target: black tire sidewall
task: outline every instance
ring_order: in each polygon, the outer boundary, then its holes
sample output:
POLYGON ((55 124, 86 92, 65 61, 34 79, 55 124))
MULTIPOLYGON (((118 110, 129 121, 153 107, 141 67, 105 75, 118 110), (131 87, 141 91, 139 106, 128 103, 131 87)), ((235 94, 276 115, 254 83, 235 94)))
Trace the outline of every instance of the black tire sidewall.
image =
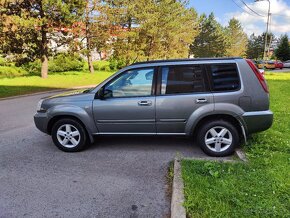
POLYGON ((51 134, 54 144, 61 150, 67 152, 75 152, 83 150, 85 148, 87 141, 87 134, 85 128, 77 121, 73 119, 65 118, 67 119, 62 119, 58 121, 53 125, 51 134), (60 126, 65 125, 65 124, 69 124, 74 126, 80 133, 80 141, 78 145, 72 148, 69 148, 65 147, 58 141, 57 136, 57 131, 60 126))
POLYGON ((211 156, 220 157, 227 156, 233 153, 235 149, 239 144, 239 135, 237 130, 235 126, 229 122, 228 122, 224 120, 212 120, 214 121, 210 121, 204 124, 201 127, 196 136, 197 138, 197 140, 196 140, 201 149, 207 154, 211 156), (211 150, 206 146, 204 138, 208 130, 216 126, 219 126, 224 127, 228 129, 232 135, 233 140, 231 146, 227 149, 225 151, 219 152, 215 152, 211 150))

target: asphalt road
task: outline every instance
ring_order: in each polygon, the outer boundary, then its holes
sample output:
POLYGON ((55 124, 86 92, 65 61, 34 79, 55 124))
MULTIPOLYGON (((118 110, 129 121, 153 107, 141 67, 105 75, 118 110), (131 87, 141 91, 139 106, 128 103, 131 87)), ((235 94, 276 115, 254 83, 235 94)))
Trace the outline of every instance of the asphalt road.
POLYGON ((97 142, 81 153, 66 153, 59 150, 53 145, 51 138, 36 129, 33 122, 33 117, 38 99, 47 95, 43 94, 32 96, 0 101, 0 217, 109 217, 168 217, 170 213, 170 199, 168 183, 166 177, 169 164, 177 154, 181 154, 188 157, 205 157, 201 150, 192 144, 191 140, 182 138, 170 137, 106 137, 98 138, 97 142))
POLYGON ((282 69, 277 69, 271 70, 267 70, 267 72, 276 72, 274 73, 279 72, 285 72, 290 73, 290 68, 284 68, 282 69))

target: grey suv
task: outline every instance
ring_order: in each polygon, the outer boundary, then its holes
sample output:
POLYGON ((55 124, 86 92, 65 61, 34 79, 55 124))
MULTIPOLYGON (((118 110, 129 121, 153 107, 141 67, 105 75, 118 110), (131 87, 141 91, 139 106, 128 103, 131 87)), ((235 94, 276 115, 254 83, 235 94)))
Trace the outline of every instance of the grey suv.
POLYGON ((205 153, 214 156, 223 156, 231 154, 236 146, 245 141, 248 134, 268 129, 272 125, 273 115, 269 108, 269 96, 267 84, 264 78, 252 61, 240 58, 212 58, 210 59, 189 59, 139 62, 124 68, 94 88, 80 92, 68 93, 41 100, 38 104, 37 111, 34 117, 37 128, 46 133, 51 134, 55 145, 61 150, 70 152, 83 150, 87 144, 94 142, 96 135, 130 134, 143 135, 177 135, 192 136, 205 153))

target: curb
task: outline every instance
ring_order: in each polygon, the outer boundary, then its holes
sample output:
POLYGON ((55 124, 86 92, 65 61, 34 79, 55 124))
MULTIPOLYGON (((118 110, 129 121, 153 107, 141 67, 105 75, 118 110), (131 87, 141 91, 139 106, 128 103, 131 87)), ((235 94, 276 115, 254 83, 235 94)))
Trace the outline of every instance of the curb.
POLYGON ((0 98, 0 101, 5 100, 9 100, 19 98, 32 96, 44 94, 48 94, 62 91, 67 90, 71 90, 69 89, 57 89, 53 90, 47 91, 38 92, 27 94, 14 96, 2 98, 0 98))
POLYGON ((248 161, 245 154, 241 148, 237 148, 236 150, 235 148, 235 153, 236 155, 240 160, 244 162, 248 162, 248 161))
POLYGON ((235 163, 239 162, 240 159, 243 162, 248 162, 248 158, 247 160, 246 155, 244 152, 241 148, 237 148, 236 150, 235 148, 234 155, 238 157, 239 160, 231 159, 219 159, 211 157, 201 157, 203 158, 196 157, 192 158, 188 157, 183 157, 182 160, 195 160, 212 161, 218 162, 231 163, 235 163))
POLYGON ((66 91, 71 91, 76 89, 91 88, 96 86, 80 86, 78 87, 67 88, 59 89, 55 89, 48 91, 36 92, 28 94, 12 96, 10 97, 0 98, 0 102, 2 100, 9 100, 19 98, 32 96, 44 94, 48 94, 57 92, 66 91))
POLYGON ((230 163, 236 163, 237 161, 233 159, 221 159, 223 158, 217 159, 219 158, 203 157, 202 158, 196 157, 192 158, 188 157, 183 157, 182 160, 194 160, 209 161, 215 162, 230 163))
POLYGON ((171 218, 186 218, 186 212, 184 207, 183 206, 184 198, 184 194, 183 192, 184 186, 181 173, 181 169, 180 160, 179 160, 176 158, 175 157, 174 164, 174 175, 172 188, 173 188, 172 194, 171 205, 171 218))

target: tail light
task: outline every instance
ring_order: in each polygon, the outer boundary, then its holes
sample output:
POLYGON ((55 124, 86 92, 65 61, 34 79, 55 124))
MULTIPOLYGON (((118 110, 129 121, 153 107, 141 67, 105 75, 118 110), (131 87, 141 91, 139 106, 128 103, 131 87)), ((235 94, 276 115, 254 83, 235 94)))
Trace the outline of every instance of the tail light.
POLYGON ((252 70, 254 72, 260 83, 265 92, 269 93, 268 87, 265 79, 262 73, 260 73, 260 72, 253 62, 254 61, 252 61, 248 59, 246 59, 246 61, 252 70))

